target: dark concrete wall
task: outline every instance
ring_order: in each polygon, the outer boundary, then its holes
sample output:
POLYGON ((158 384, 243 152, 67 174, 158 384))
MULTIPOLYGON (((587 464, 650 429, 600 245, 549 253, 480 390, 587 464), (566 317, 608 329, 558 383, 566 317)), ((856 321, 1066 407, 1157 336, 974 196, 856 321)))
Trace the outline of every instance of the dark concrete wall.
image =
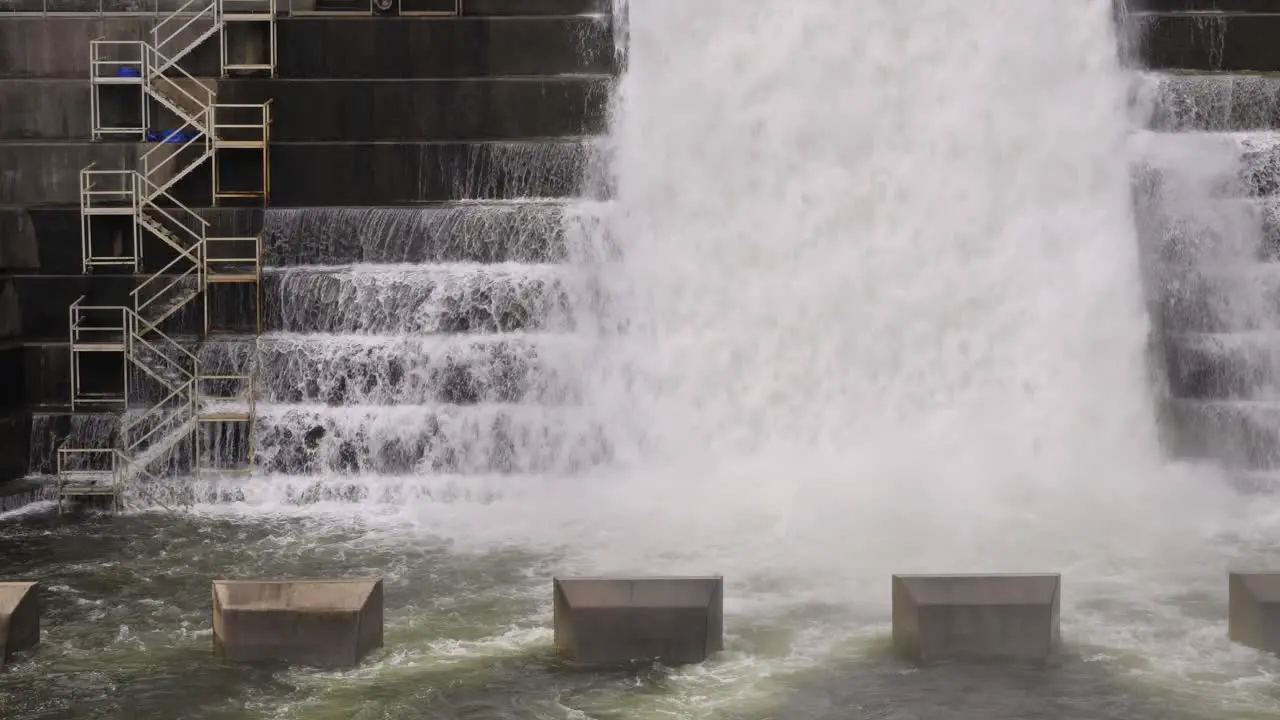
MULTIPOLYGON (((577 194, 588 164, 589 147, 577 138, 603 132, 615 58, 608 0, 469 0, 465 18, 292 17, 280 19, 277 79, 232 78, 216 81, 222 102, 273 102, 271 207, 406 205, 463 198, 557 197, 577 194)), ((5 17, 4 10, 43 7, 35 0, 0 0, 0 199, 0 375, 22 379, 0 390, 0 423, 23 441, 0 445, 0 480, 25 473, 33 411, 52 437, 40 440, 39 448, 53 448, 81 416, 65 415, 69 396, 68 306, 82 295, 94 304, 128 304, 128 291, 174 256, 164 244, 145 239, 144 274, 81 271, 80 170, 92 163, 103 169, 128 169, 152 146, 129 140, 90 142, 89 40, 100 37, 117 40, 146 39, 155 17, 5 17)), ((211 235, 253 235, 262 227, 262 208, 209 208, 210 174, 201 169, 182 182, 173 194, 212 222, 211 235)), ((255 317, 247 287, 226 286, 208 298, 214 322, 219 329, 250 331, 255 317)), ((135 88, 113 88, 101 97, 107 124, 136 123, 140 99, 135 88)), ((85 382, 99 390, 120 388, 123 368, 119 356, 84 357, 85 382)), ((251 184, 258 178, 260 157, 252 152, 223 155, 225 176, 231 185, 251 184)), ((202 334, 203 307, 194 303, 165 324, 171 335, 193 342, 202 334)), ((210 41, 183 62, 184 69, 201 79, 217 75, 217 45, 210 41)), ((56 0, 50 11, 81 12, 98 7, 100 0, 56 0)), ((101 0, 107 11, 140 7, 155 0, 101 0)), ((94 218, 95 237, 110 237, 120 219, 94 218)), ((153 103, 153 128, 172 120, 153 103)), ((38 470, 52 469, 45 457, 38 470)), ((236 38, 235 45, 258 41, 236 38)))
POLYGON ((1122 3, 1131 12, 1240 12, 1276 12, 1278 8, 1274 0, 1116 0, 1117 3, 1122 3))
MULTIPOLYGON (((186 0, 0 0, 0 16, 16 13, 27 14, 108 14, 172 12, 182 9, 186 0)), ((464 0, 462 14, 466 16, 522 16, 592 14, 609 13, 612 0, 464 0)), ((286 16, 294 5, 300 10, 312 10, 315 3, 278 0, 278 13, 286 16)), ((431 0, 433 6, 452 6, 451 0, 431 0)))
MULTIPOLYGON (((0 14, 0 78, 66 78, 82 80, 87 83, 90 71, 90 42, 98 37, 113 40, 148 40, 156 19, 152 16, 101 17, 51 16, 47 18, 23 16, 9 17, 0 14)), ((216 76, 219 72, 219 52, 216 43, 207 42, 181 62, 182 67, 196 77, 216 76)))
MULTIPOLYGON (((1136 37, 1136 52, 1143 65, 1153 69, 1209 70, 1222 71, 1280 71, 1280 14, 1138 14, 1130 17, 1136 37)), ((1280 9, 1273 5, 1272 12, 1280 9)))
POLYGON ((327 17, 291 18, 278 23, 279 77, 284 78, 458 78, 508 76, 549 76, 580 73, 608 73, 613 71, 612 26, 607 18, 590 16, 431 19, 427 18, 331 18, 327 17))
MULTIPOLYGON (((528 78, 476 78, 453 80, 349 80, 315 81, 254 79, 222 81, 218 86, 219 99, 233 103, 258 103, 273 100, 272 140, 283 142, 298 141, 476 140, 546 138, 597 134, 604 131, 611 82, 607 76, 528 78)), ((4 84, 0 82, 0 104, 4 98, 4 84)))
POLYGON ((579 193, 589 160, 586 146, 580 142, 458 143, 322 144, 284 143, 272 145, 271 162, 273 176, 279 180, 273 186, 272 204, 284 207, 362 205, 397 205, 460 199, 485 199, 531 197, 570 197, 579 193))

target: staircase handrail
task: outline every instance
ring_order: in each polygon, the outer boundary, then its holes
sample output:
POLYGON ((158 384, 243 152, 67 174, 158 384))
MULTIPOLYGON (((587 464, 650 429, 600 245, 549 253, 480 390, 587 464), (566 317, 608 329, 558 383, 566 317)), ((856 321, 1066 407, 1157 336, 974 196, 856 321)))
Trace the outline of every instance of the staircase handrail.
MULTIPOLYGON (((164 197, 174 206, 180 209, 201 224, 202 230, 210 227, 210 222, 205 219, 175 198, 166 190, 159 187, 144 176, 140 176, 139 180, 144 186, 145 203, 172 221, 181 225, 179 221, 167 212, 165 208, 155 204, 157 198, 164 197)), ((198 239, 203 239, 203 231, 198 239)))
POLYGON ((144 50, 147 54, 144 73, 148 88, 152 89, 149 83, 156 77, 170 81, 171 85, 180 93, 193 102, 205 109, 213 104, 216 97, 215 90, 193 76, 179 65, 175 63, 156 47, 143 43, 144 50), (205 97, 202 99, 177 83, 178 79, 185 79, 194 84, 205 97), (180 77, 176 78, 171 77, 164 72, 170 69, 175 70, 180 77))
POLYGON ((194 404, 195 396, 192 390, 194 380, 188 380, 164 398, 148 409, 134 421, 123 423, 123 429, 126 439, 125 452, 131 452, 165 426, 165 422, 182 415, 180 407, 166 414, 167 403, 182 395, 182 402, 188 406, 187 418, 194 418, 196 413, 194 404), (130 431, 157 415, 161 416, 160 421, 152 429, 136 440, 127 440, 130 431))
MULTIPOLYGON (((193 370, 187 373, 193 377, 198 375, 199 361, 198 357, 173 339, 153 324, 140 316, 135 312, 130 312, 126 310, 133 321, 139 325, 144 326, 145 330, 158 336, 174 347, 179 352, 184 355, 191 361, 193 370)), ((132 334, 140 338, 144 335, 142 330, 134 331, 131 329, 132 334)))
POLYGON ((163 287, 144 299, 142 291, 152 285, 158 283, 160 278, 165 277, 174 266, 184 260, 191 260, 183 255, 179 255, 163 268, 155 272, 140 284, 130 293, 134 300, 134 312, 140 315, 142 311, 170 290, 186 279, 193 273, 197 273, 197 282, 203 281, 203 277, 198 263, 194 264, 163 287))
MULTIPOLYGON (((174 148, 175 143, 168 142, 166 138, 158 142, 139 159, 141 174, 145 177, 150 178, 162 168, 179 157, 186 150, 196 143, 203 143, 205 153, 211 151, 212 140, 209 134, 200 125, 193 121, 187 120, 186 124, 176 130, 183 130, 189 127, 196 131, 191 138, 183 142, 181 146, 174 148), (163 157, 157 160, 152 157, 162 153, 162 151, 168 151, 163 157)), ((209 113, 207 109, 203 114, 207 117, 209 113)))
POLYGON ((167 44, 199 19, 212 11, 214 24, 216 24, 220 13, 219 2, 215 0, 190 0, 178 9, 169 13, 165 19, 155 25, 151 31, 153 47, 160 47, 167 44), (186 16, 189 8, 197 3, 208 3, 199 10, 194 12, 188 21, 161 39, 161 30, 170 23, 181 19, 186 16))
MULTIPOLYGON (((174 247, 194 263, 199 264, 199 255, 192 256, 192 250, 201 252, 209 222, 173 197, 166 191, 157 187, 143 176, 139 175, 139 181, 143 186, 144 193, 138 198, 140 204, 135 217, 142 219, 146 217, 143 211, 147 209, 153 211, 167 219, 182 230, 191 239, 191 244, 188 248, 174 247), (197 229, 193 229, 173 216, 168 210, 154 202, 161 197, 165 198, 200 224, 197 229)), ((155 220, 148 220, 157 225, 155 220)))

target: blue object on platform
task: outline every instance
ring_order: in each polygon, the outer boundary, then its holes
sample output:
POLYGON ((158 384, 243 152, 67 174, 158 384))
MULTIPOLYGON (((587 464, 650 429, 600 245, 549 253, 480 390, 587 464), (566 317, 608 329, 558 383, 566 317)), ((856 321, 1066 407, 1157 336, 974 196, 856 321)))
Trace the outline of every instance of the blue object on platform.
POLYGON ((137 68, 130 66, 118 66, 116 72, 116 77, 140 77, 140 72, 137 68))
POLYGON ((146 130, 144 137, 147 142, 185 143, 192 138, 185 131, 169 129, 170 130, 146 130))

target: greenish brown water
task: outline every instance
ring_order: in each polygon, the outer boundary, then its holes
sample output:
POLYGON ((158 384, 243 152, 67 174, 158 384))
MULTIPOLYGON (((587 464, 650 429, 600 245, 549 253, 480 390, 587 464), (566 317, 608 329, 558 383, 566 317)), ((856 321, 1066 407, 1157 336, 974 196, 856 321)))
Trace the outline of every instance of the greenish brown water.
MULTIPOLYGON (((1064 619, 1069 643, 1059 660, 1044 668, 941 666, 915 668, 888 655, 884 617, 863 616, 864 611, 810 601, 763 610, 728 599, 727 651, 705 665, 680 670, 646 667, 601 674, 566 667, 550 652, 550 575, 577 561, 567 555, 508 547, 464 551, 445 539, 394 533, 358 517, 280 515, 218 516, 151 514, 70 518, 40 512, 8 517, 0 526, 0 550, 6 579, 40 579, 45 604, 42 644, 0 676, 0 716, 15 720, 101 718, 211 719, 606 718, 1090 718, 1104 720, 1280 717, 1280 695, 1268 685, 1280 665, 1256 654, 1217 644, 1203 655, 1204 667, 1173 675, 1137 652, 1069 641, 1079 623, 1064 619), (230 664, 212 656, 208 581, 216 577, 361 576, 383 574, 386 593, 386 645, 353 671, 339 672, 230 664), (1222 649, 1241 663, 1223 666, 1222 649)), ((1111 599, 1075 604, 1076 615, 1097 614, 1117 626, 1149 622, 1153 609, 1111 599)), ((1173 602, 1181 614, 1219 629, 1222 598, 1190 588, 1173 602)), ((768 581, 730 584, 731 594, 769 593, 768 581)))

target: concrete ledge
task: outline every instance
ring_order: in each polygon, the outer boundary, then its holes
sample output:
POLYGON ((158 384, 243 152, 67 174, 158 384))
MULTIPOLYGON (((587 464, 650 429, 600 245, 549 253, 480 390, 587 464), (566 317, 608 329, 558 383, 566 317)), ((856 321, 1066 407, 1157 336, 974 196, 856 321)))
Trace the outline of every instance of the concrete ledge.
POLYGON ((5 169, 0 175, 0 203, 22 205, 42 203, 60 203, 78 206, 80 171, 95 161, 100 169, 135 168, 139 155, 149 147, 139 143, 97 143, 85 142, 22 142, 0 143, 0 168, 5 169))
POLYGON ((463 14, 469 16, 521 16, 544 15, 606 14, 612 11, 611 0, 468 0, 464 3, 463 14))
POLYGON ((1272 653, 1280 653, 1280 572, 1229 572, 1229 619, 1228 634, 1231 641, 1272 653))
MULTIPOLYGON (((82 80, 87 86, 90 69, 90 43, 94 38, 104 37, 111 40, 147 40, 157 19, 151 15, 120 17, 51 16, 46 17, 6 17, 0 14, 0 77, 19 78, 69 78, 82 80)), ((206 42, 181 62, 181 66, 196 77, 216 76, 220 74, 217 42, 206 42)))
POLYGON ((278 141, 457 140, 500 140, 592 135, 604 132, 611 76, 588 77, 386 81, 237 79, 218 82, 219 101, 229 103, 260 103, 273 99, 272 139, 278 141))
POLYGON ((1280 33, 1280 14, 1238 14, 1156 14, 1131 16, 1132 27, 1138 38, 1136 49, 1139 58, 1148 66, 1155 69, 1172 69, 1234 71, 1280 71, 1280 44, 1274 40, 1280 33))
POLYGON ((1170 443, 1172 452, 1181 457, 1213 459, 1230 469, 1259 470, 1274 470, 1280 468, 1280 403, 1256 402, 1242 402, 1226 400, 1193 400, 1174 398, 1165 402, 1165 415, 1171 424, 1170 443))
POLYGON ((13 653, 32 648, 38 644, 40 633, 40 608, 38 582, 0 582, 0 668, 7 664, 13 653))
POLYGON ((340 79, 345 78, 454 78, 508 76, 539 76, 613 72, 614 56, 611 19, 597 16, 546 16, 542 17, 464 18, 293 17, 281 19, 278 24, 278 75, 282 78, 340 79))
POLYGON ((668 665, 700 662, 723 648, 723 577, 620 577, 616 578, 557 578, 553 580, 555 645, 558 651, 575 661, 591 664, 617 664, 656 659, 668 665))
POLYGON ((893 643, 899 653, 918 661, 962 659, 1012 659, 1031 660, 1047 658, 1059 644, 1060 575, 1041 575, 894 575, 892 579, 893 643))
POLYGON ((428 143, 416 142, 374 143, 273 143, 271 147, 272 205, 287 207, 389 206, 466 199, 567 198, 580 196, 590 160, 589 143, 582 141, 428 143))
MULTIPOLYGON (((0 79, 0 107, 5 109, 0 115, 0 139, 89 139, 91 135, 90 121, 90 86, 87 80, 74 80, 0 79)), ((140 94, 141 90, 134 88, 135 93, 140 94)))
POLYGON ((369 652, 383 646, 383 588, 381 579, 354 580, 267 580, 249 581, 215 580, 213 584, 213 624, 215 653, 239 662, 280 661, 302 665, 336 668, 355 666, 369 652))
POLYGON ((1274 12, 1278 9, 1274 0, 1116 0, 1117 3, 1124 2, 1129 12, 1156 12, 1165 13, 1188 12, 1274 12))

